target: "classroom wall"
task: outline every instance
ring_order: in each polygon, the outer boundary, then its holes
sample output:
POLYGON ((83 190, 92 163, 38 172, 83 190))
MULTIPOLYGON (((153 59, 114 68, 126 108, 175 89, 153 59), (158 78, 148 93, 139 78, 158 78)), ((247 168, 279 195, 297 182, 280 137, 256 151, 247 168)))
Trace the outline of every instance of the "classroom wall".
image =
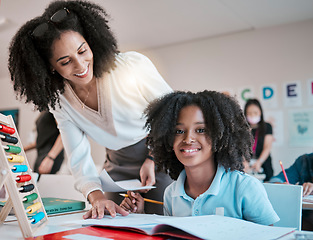
MULTIPOLYGON (((278 88, 278 103, 277 110, 282 110, 286 118, 289 109, 283 105, 282 94, 283 83, 297 80, 302 81, 303 93, 307 79, 313 78, 313 20, 299 23, 240 33, 173 45, 153 49, 138 51, 148 56, 152 60, 171 87, 176 90, 184 90, 199 91, 204 89, 215 90, 232 90, 236 92, 240 87, 253 86, 256 90, 264 84, 275 83, 278 88)), ((34 111, 32 106, 16 100, 9 77, 0 80, 1 85, 0 92, 0 109, 20 108, 20 120, 19 133, 24 146, 26 145, 27 139, 34 125, 38 112, 34 111)), ((278 161, 282 160, 286 168, 294 161, 296 157, 304 153, 312 152, 313 147, 290 147, 286 136, 282 146, 273 146, 272 155, 275 174, 281 170, 278 161)), ((101 168, 105 155, 105 150, 92 141, 92 151, 96 164, 101 168)), ((288 126, 285 118, 283 131, 288 132, 288 126)), ((313 108, 303 101, 303 108, 313 108)), ((265 116, 268 109, 264 109, 265 116)))

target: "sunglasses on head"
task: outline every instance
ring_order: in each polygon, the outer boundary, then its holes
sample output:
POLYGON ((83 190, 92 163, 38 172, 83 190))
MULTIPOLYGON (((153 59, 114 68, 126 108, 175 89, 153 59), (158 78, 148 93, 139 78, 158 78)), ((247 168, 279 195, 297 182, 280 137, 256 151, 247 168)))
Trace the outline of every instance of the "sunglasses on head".
POLYGON ((63 8, 54 13, 47 22, 42 23, 37 26, 33 31, 31 35, 38 38, 39 37, 43 36, 45 34, 49 27, 49 22, 51 22, 54 24, 58 24, 62 22, 68 15, 70 12, 67 8, 63 8))

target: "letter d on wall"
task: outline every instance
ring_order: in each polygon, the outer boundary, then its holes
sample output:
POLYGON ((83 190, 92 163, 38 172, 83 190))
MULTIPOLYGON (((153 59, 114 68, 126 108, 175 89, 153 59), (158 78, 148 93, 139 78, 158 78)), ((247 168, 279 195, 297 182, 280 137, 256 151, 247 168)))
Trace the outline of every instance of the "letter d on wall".
POLYGON ((270 87, 263 87, 263 99, 268 99, 272 98, 274 94, 274 90, 270 87))
POLYGON ((277 103, 278 105, 277 98, 277 88, 276 84, 268 84, 261 86, 260 90, 260 94, 262 97, 262 104, 264 108, 270 109, 277 108, 277 103))

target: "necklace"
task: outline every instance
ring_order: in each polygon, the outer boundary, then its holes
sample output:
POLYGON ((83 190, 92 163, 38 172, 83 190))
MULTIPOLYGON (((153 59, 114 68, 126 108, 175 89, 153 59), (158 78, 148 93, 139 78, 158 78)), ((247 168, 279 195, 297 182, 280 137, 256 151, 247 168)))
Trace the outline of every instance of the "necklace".
POLYGON ((85 107, 85 104, 89 96, 90 91, 91 87, 91 84, 88 89, 87 96, 86 97, 82 103, 82 109, 86 108, 85 107))

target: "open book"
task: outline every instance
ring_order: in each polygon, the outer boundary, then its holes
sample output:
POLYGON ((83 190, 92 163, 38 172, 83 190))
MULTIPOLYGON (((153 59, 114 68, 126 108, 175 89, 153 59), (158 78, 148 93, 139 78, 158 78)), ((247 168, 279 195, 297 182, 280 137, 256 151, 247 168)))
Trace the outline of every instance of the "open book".
POLYGON ((274 239, 279 238, 294 231, 294 228, 284 228, 280 227, 266 226, 238 219, 216 215, 212 215, 185 217, 173 217, 145 214, 130 214, 126 217, 118 216, 114 218, 107 216, 101 219, 89 219, 70 222, 72 223, 93 226, 100 226, 108 228, 116 228, 126 230, 139 232, 148 235, 162 235, 182 238, 183 239, 225 239, 239 240, 246 239, 253 236, 253 240, 274 239))

